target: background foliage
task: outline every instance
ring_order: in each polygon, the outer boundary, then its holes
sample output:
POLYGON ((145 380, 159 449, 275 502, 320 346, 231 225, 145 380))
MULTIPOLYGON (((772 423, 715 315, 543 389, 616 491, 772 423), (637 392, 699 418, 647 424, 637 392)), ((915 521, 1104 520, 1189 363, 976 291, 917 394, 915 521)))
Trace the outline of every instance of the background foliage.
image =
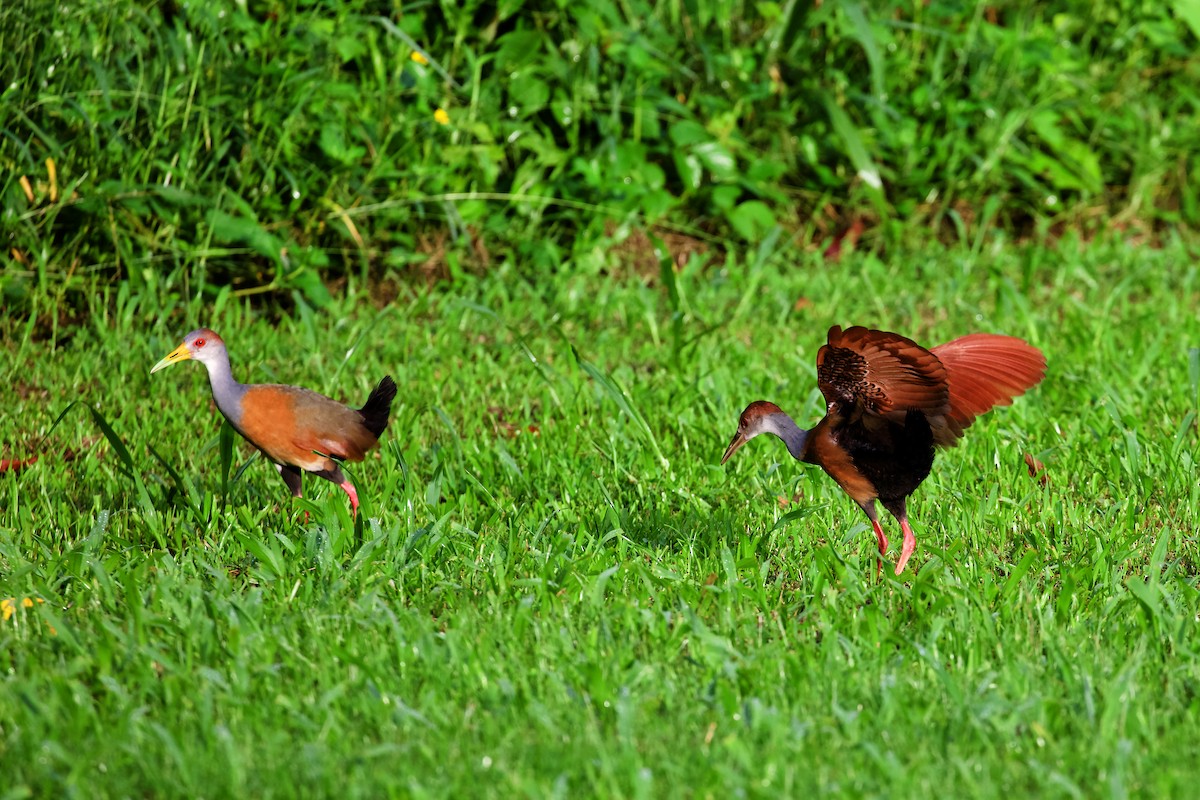
POLYGON ((176 269, 191 292, 231 282, 246 293, 296 288, 320 305, 327 301, 326 286, 342 277, 451 276, 511 259, 527 277, 570 263, 574 269, 609 269, 609 249, 638 229, 654 230, 678 259, 749 245, 789 258, 787 242, 826 244, 850 229, 875 249, 939 239, 974 244, 992 236, 1025 237, 1070 228, 1155 230, 1200 219, 1195 187, 1187 180, 1200 166, 1200 13, 1191 0, 979 3, 741 2, 385 2, 153 3, 55 4, 16 0, 1 9, 0 184, 7 265, 3 289, 7 304, 27 312, 31 286, 90 291, 94 280, 125 279, 136 288, 176 269))

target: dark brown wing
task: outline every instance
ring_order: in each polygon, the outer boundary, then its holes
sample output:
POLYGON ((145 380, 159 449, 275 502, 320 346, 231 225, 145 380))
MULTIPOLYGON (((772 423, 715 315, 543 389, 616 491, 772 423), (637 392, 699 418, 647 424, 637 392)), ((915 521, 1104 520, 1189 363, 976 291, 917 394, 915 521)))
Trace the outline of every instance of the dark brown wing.
POLYGON ((876 414, 902 423, 909 410, 921 410, 928 418, 948 414, 950 405, 946 371, 937 357, 911 340, 897 334, 856 326, 843 330, 835 325, 828 333, 828 343, 819 350, 817 357, 818 385, 827 402, 840 404, 850 414, 853 410, 876 414))
POLYGON ((944 366, 949 388, 949 407, 944 426, 934 426, 935 443, 942 446, 953 446, 976 417, 999 405, 1006 405, 1042 380, 1046 370, 1046 361, 1042 352, 1019 338, 983 333, 968 335, 936 347, 931 351, 944 366))

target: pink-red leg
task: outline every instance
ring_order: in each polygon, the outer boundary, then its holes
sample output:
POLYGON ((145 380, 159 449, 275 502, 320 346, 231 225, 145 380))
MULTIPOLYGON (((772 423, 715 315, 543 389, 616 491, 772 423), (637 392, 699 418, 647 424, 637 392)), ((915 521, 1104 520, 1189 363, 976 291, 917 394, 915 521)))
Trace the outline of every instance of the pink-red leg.
POLYGON ((346 492, 349 497, 352 510, 352 517, 356 517, 359 502, 355 488, 347 479, 338 485, 346 492))
POLYGON ((877 519, 873 519, 872 524, 877 538, 879 553, 881 558, 886 555, 889 545, 886 535, 877 519))
POLYGON ((915 550, 916 544, 915 536, 905 515, 899 519, 903 533, 903 540, 901 554, 895 569, 895 573, 897 576, 902 573, 909 559, 915 550))
POLYGON ((886 555, 889 545, 888 540, 877 518, 871 520, 877 539, 879 554, 877 565, 877 576, 881 573, 884 559, 886 555))
POLYGON ((860 502, 859 504, 871 523, 877 539, 879 555, 877 563, 877 577, 881 576, 884 556, 886 555, 889 545, 887 537, 882 528, 877 515, 874 498, 865 502, 860 502))

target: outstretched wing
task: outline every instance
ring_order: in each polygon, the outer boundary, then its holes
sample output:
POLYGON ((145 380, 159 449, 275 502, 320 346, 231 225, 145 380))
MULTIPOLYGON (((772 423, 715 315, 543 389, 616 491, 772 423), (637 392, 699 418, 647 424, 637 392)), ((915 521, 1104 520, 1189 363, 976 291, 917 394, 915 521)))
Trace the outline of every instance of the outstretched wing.
POLYGON ((819 351, 817 357, 818 385, 828 404, 837 404, 852 417, 860 413, 875 414, 902 423, 910 410, 918 410, 933 418, 949 413, 950 402, 946 370, 936 356, 911 340, 898 334, 854 326, 843 331, 838 325, 829 330, 827 342, 819 351))
POLYGON ((935 347, 931 351, 944 366, 949 390, 949 407, 944 426, 934 428, 935 442, 942 446, 953 446, 976 417, 999 405, 1006 405, 1042 380, 1046 370, 1046 360, 1041 351, 1017 337, 980 333, 965 336, 935 347))

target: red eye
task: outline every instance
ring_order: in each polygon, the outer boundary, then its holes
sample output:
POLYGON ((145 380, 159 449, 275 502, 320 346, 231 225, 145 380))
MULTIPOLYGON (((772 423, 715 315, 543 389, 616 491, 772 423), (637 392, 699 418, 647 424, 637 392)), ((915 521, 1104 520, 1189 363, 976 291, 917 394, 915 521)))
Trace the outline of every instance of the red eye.
POLYGON ((203 338, 199 338, 193 341, 193 346, 197 348, 203 348, 207 341, 203 338))

